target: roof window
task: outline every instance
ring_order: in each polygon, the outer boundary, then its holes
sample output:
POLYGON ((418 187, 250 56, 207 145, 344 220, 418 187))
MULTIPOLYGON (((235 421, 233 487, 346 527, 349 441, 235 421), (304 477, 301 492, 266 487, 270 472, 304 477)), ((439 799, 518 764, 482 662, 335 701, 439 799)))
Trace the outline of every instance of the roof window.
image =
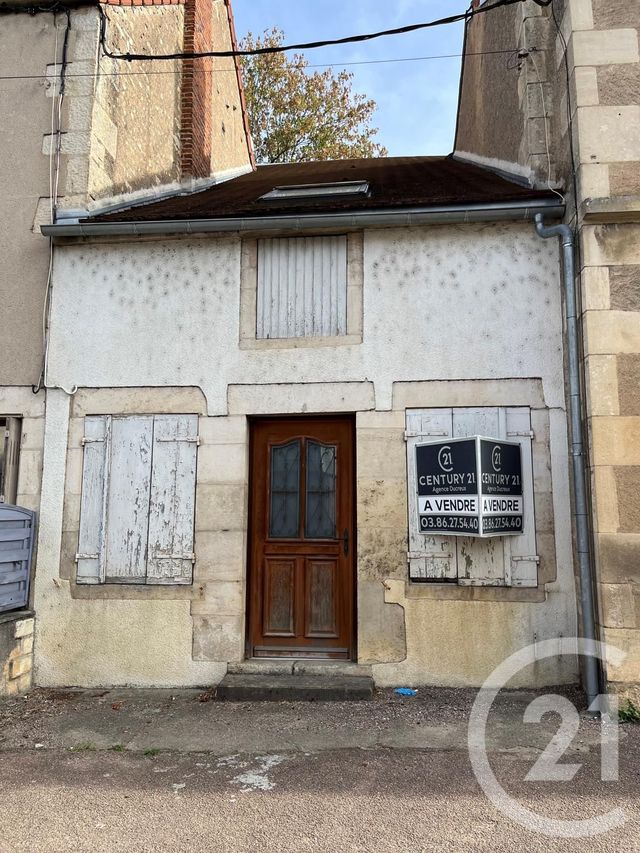
POLYGON ((360 195, 369 195, 369 181, 350 181, 348 182, 308 184, 301 185, 277 186, 259 198, 263 201, 298 200, 336 197, 360 195))

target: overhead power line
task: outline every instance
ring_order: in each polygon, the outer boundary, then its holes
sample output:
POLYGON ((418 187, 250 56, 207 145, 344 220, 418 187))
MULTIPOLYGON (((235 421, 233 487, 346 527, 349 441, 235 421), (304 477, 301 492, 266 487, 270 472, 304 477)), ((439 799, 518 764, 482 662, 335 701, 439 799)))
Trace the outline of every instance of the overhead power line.
MULTIPOLYGON (((275 54, 295 50, 309 50, 323 47, 364 42, 388 36, 404 34, 468 20, 473 17, 497 8, 524 2, 526 0, 495 0, 495 2, 475 8, 471 8, 462 13, 438 19, 370 33, 354 35, 341 38, 285 45, 269 46, 243 50, 180 52, 160 54, 115 53, 107 47, 107 31, 108 17, 102 7, 98 7, 101 17, 100 44, 103 54, 111 59, 129 61, 152 61, 209 58, 229 58, 275 54)), ((534 0, 539 5, 547 5, 546 0, 534 0)))
MULTIPOLYGON (((452 54, 429 55, 413 57, 402 57, 372 60, 364 60, 328 63, 309 64, 305 65, 305 69, 312 69, 398 63, 404 63, 456 58, 461 58, 463 53, 450 53, 452 54)), ((100 76, 106 77, 155 76, 180 75, 184 72, 179 69, 161 70, 119 71, 111 72, 100 70, 100 76)), ((519 48, 515 47, 511 49, 473 52, 467 52, 464 56, 517 55, 519 48)), ((32 75, 0 75, 0 81, 21 80, 41 80, 46 75, 40 74, 32 75)), ((194 73, 210 74, 214 73, 236 73, 234 68, 207 68, 199 67, 194 69, 194 73)), ((66 73, 66 79, 94 77, 97 73, 88 73, 66 73)), ((281 73, 286 74, 289 69, 284 68, 281 73)))

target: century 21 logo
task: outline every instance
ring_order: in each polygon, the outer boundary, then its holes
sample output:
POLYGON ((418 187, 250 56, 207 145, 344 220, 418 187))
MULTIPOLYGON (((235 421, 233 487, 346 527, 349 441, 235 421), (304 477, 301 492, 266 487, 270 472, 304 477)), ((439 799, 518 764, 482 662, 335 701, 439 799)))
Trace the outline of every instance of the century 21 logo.
POLYGON ((495 445, 492 452, 492 465, 495 472, 501 472, 501 449, 500 445, 495 445))
POLYGON ((443 445, 438 452, 438 462, 442 470, 446 472, 451 472, 453 468, 452 453, 450 445, 443 445))

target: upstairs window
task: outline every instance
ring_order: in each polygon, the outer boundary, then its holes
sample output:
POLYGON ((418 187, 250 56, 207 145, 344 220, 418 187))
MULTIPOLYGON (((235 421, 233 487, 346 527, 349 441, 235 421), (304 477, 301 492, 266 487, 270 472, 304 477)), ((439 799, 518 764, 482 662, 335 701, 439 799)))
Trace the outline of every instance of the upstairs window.
POLYGON ((256 335, 258 339, 280 339, 310 337, 333 337, 347 335, 347 236, 276 238, 258 240, 256 335))

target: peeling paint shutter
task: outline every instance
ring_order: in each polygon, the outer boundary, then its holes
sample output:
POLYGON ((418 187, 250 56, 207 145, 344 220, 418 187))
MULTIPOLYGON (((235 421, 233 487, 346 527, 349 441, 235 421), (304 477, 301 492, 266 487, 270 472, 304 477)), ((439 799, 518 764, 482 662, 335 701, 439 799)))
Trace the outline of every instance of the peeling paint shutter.
POLYGON ((82 583, 95 584, 104 581, 104 543, 106 500, 109 476, 108 464, 111 427, 111 418, 107 416, 93 416, 85 418, 84 453, 79 540, 76 558, 77 568, 77 582, 82 583))
POLYGON ((347 236, 263 239, 258 241, 257 310, 257 339, 269 339, 304 337, 320 337, 345 335, 347 330, 347 236))
POLYGON ((11 504, 15 503, 17 496, 21 433, 21 422, 19 418, 13 417, 5 418, 4 435, 0 430, 0 440, 4 445, 4 453, 0 455, 0 502, 5 502, 11 504))
POLYGON ((30 510, 2 503, 0 507, 0 612, 22 608, 28 604, 28 597, 36 514, 30 510))
POLYGON ((144 582, 146 574, 153 431, 153 416, 112 418, 110 449, 111 453, 106 516, 105 554, 104 559, 106 580, 124 583, 131 582, 144 582))
POLYGON ((194 525, 198 418, 194 415, 181 416, 156 416, 154 420, 153 459, 149 513, 147 583, 191 583, 194 554, 194 525))
POLYGON ((512 441, 519 441, 521 448, 522 472, 523 479, 524 519, 523 534, 519 536, 505 537, 505 555, 510 576, 510 585, 517 587, 537 587, 539 561, 536 544, 533 477, 531 417, 529 408, 525 407, 506 408, 506 438, 512 441))
POLYGON ((409 491, 408 496, 409 520, 409 576, 411 580, 454 580, 457 575, 455 537, 435 536, 420 533, 417 494, 416 455, 415 448, 420 442, 433 441, 452 436, 452 408, 443 409, 408 410, 406 414, 407 462, 409 491))
MULTIPOLYGON (((456 542, 458 573, 458 584, 485 586, 485 585, 502 586, 506 584, 504 541, 502 537, 484 539, 476 537, 457 537, 456 542)), ((505 410, 494 407, 453 409, 453 437, 461 437, 479 435, 506 438, 505 410)))

